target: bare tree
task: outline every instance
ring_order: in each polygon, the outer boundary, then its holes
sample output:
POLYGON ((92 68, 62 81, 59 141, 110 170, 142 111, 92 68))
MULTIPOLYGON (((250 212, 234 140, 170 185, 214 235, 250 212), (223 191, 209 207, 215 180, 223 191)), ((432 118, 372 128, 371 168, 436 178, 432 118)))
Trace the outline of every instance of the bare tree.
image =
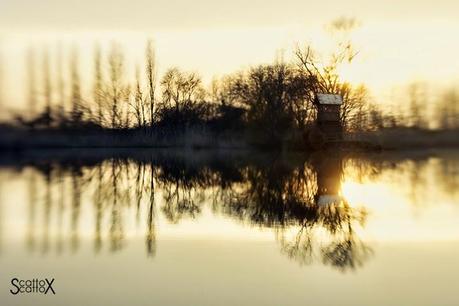
POLYGON ((28 105, 29 111, 31 116, 35 116, 37 111, 37 90, 36 67, 36 61, 35 52, 33 47, 29 46, 26 57, 26 71, 27 75, 28 97, 28 105))
POLYGON ((348 83, 342 83, 339 87, 337 93, 343 97, 343 104, 341 108, 341 115, 340 113, 341 121, 346 129, 359 129, 365 126, 365 113, 368 112, 368 90, 364 85, 354 86, 348 83))
POLYGON ((237 107, 242 105, 237 103, 239 102, 237 98, 232 93, 232 87, 237 78, 240 77, 240 74, 235 74, 233 75, 227 75, 220 78, 213 78, 210 85, 209 92, 209 96, 210 100, 216 103, 226 106, 233 106, 237 107))
POLYGON ((441 96, 437 104, 436 112, 435 112, 438 125, 441 129, 453 129, 459 127, 459 94, 455 88, 450 88, 445 91, 441 96))
POLYGON ((78 68, 78 50, 74 47, 71 54, 70 63, 70 68, 71 90, 71 118, 74 123, 79 122, 82 118, 82 102, 81 91, 80 78, 78 68))
POLYGON ((119 128, 123 125, 122 115, 123 107, 120 103, 124 101, 128 98, 128 93, 129 89, 124 80, 124 57, 119 45, 113 43, 111 47, 108 60, 109 70, 109 84, 107 92, 108 96, 110 125, 112 129, 119 128))
POLYGON ((336 94, 341 88, 341 82, 338 70, 341 65, 346 62, 350 63, 358 53, 355 52, 350 42, 346 44, 338 43, 338 49, 332 53, 327 63, 323 64, 320 64, 316 53, 311 46, 306 46, 303 50, 298 46, 295 52, 299 67, 305 71, 309 75, 316 78, 315 90, 318 92, 336 94))
POLYGON ((65 107, 65 85, 64 78, 63 57, 63 51, 62 44, 58 42, 57 49, 57 64, 56 66, 57 70, 57 74, 56 72, 57 80, 56 81, 59 101, 57 102, 59 103, 58 110, 58 115, 60 119, 64 119, 65 107))
POLYGON ((138 67, 136 67, 136 72, 135 91, 133 99, 133 101, 130 101, 130 106, 134 112, 134 116, 136 120, 137 124, 138 127, 145 126, 146 124, 145 103, 142 90, 141 87, 140 80, 140 76, 138 67))
POLYGON ((102 67, 101 50, 99 45, 97 44, 95 48, 94 57, 94 81, 93 94, 97 109, 97 121, 101 127, 103 124, 102 100, 103 98, 103 82, 102 67))
POLYGON ((425 115, 424 111, 427 106, 426 97, 426 88, 422 83, 416 82, 409 85, 408 89, 409 101, 409 110, 411 125, 414 127, 423 128, 427 128, 427 123, 425 119, 425 115))
POLYGON ((315 80, 295 67, 284 63, 276 63, 271 65, 262 65, 252 68, 246 73, 241 73, 233 78, 231 89, 231 94, 234 100, 239 101, 247 110, 247 120, 258 128, 267 131, 271 137, 278 136, 287 130, 293 127, 297 127, 304 128, 307 123, 310 114, 315 80))
POLYGON ((45 49, 43 53, 43 68, 42 66, 43 74, 43 89, 45 102, 45 106, 44 117, 45 125, 49 127, 51 124, 52 116, 51 112, 52 100, 52 93, 51 82, 50 67, 49 50, 45 49))
POLYGON ((192 72, 189 73, 180 71, 178 68, 170 68, 164 75, 161 81, 162 99, 160 106, 161 110, 170 109, 174 109, 176 113, 193 109, 203 102, 205 97, 205 93, 200 76, 192 72))
MULTIPOLYGON (((1 43, 0 46, 0 111, 2 110, 4 102, 5 81, 5 75, 4 68, 5 66, 4 61, 4 57, 3 50, 1 47, 1 43)), ((1 42, 1 37, 0 39, 0 44, 1 42)))
POLYGON ((146 73, 148 85, 149 93, 149 106, 150 120, 150 124, 153 125, 155 117, 155 102, 156 80, 156 62, 155 53, 152 41, 151 40, 147 42, 146 55, 146 73))
POLYGON ((358 22, 352 18, 337 18, 327 27, 331 34, 337 36, 337 46, 325 63, 320 63, 319 59, 315 51, 309 45, 302 49, 298 47, 295 52, 299 68, 316 81, 313 88, 316 93, 321 93, 340 94, 343 98, 343 105, 341 114, 341 118, 344 126, 348 126, 348 121, 351 117, 352 113, 358 113, 366 102, 367 92, 366 88, 362 86, 355 87, 348 83, 341 80, 339 73, 339 68, 345 63, 351 63, 358 53, 355 49, 348 34, 357 26, 358 22))

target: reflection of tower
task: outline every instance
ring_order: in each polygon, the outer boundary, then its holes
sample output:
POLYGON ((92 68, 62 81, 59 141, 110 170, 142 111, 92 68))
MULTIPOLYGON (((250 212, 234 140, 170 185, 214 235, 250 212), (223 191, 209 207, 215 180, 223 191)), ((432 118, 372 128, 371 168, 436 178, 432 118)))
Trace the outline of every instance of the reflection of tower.
POLYGON ((343 172, 342 165, 342 158, 337 154, 332 154, 320 158, 314 161, 314 167, 317 173, 317 185, 318 187, 316 197, 316 203, 320 205, 327 205, 335 203, 336 204, 341 201, 340 191, 341 187, 342 173, 343 172))
POLYGON ((362 225, 365 220, 366 213, 365 209, 356 209, 350 206, 348 202, 340 195, 341 184, 343 172, 342 157, 333 152, 328 152, 328 156, 319 159, 315 161, 314 166, 317 172, 317 180, 318 188, 316 196, 317 210, 323 227, 326 228, 332 237, 331 242, 322 247, 321 251, 322 255, 322 260, 325 264, 330 265, 343 271, 352 270, 361 265, 369 258, 372 253, 372 249, 360 240, 354 229, 353 222, 358 221, 362 225))

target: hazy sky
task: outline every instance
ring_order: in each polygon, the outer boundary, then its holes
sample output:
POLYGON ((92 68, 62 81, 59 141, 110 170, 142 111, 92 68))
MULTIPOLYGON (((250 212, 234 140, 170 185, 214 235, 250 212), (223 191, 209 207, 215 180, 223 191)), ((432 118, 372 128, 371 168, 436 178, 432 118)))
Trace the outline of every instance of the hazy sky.
MULTIPOLYGON (((273 1, 259 1, 235 0, 231 1, 201 0, 195 1, 173 0, 99 0, 43 0, 39 1, 13 0, 0 0, 0 42, 3 53, 3 73, 8 88, 16 87, 20 78, 24 77, 24 50, 32 43, 36 46, 56 46, 59 41, 65 45, 79 45, 83 60, 89 62, 95 40, 104 43, 114 40, 122 43, 130 63, 141 63, 146 39, 153 38, 156 45, 158 62, 161 71, 175 65, 200 72, 207 81, 213 76, 228 73, 254 64, 272 61, 280 49, 288 59, 296 44, 308 42, 324 51, 330 45, 323 25, 340 16, 356 17, 362 25, 354 34, 355 45, 361 51, 354 65, 343 70, 343 77, 353 82, 364 82, 380 96, 390 94, 394 86, 401 86, 412 80, 423 80, 449 84, 459 76, 459 43, 455 38, 459 31, 459 1, 453 0, 424 1, 404 0, 373 1, 363 0, 338 1, 334 0, 309 1, 299 0, 273 1)), ((11 91, 6 93, 9 99, 19 99, 11 91)))
POLYGON ((332 0, 311 1, 299 0, 270 1, 262 0, 235 0, 231 1, 201 0, 190 1, 182 0, 44 0, 37 1, 26 0, 1 0, 0 13, 0 24, 7 27, 31 29, 88 29, 123 30, 130 29, 140 30, 181 29, 219 27, 275 26, 298 23, 310 23, 319 22, 342 15, 352 15, 371 20, 388 22, 396 20, 409 22, 413 21, 454 20, 458 18, 459 2, 454 0, 423 1, 419 0, 387 0, 383 1, 351 0, 346 1, 332 0))

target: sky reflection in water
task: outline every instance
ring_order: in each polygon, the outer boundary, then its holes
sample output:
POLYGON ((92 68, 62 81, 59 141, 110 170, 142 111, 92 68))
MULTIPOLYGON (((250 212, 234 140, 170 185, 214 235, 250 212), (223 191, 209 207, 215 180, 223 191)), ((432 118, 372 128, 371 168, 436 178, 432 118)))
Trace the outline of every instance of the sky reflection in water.
MULTIPOLYGON (((109 289, 97 293, 102 300, 112 303, 148 298, 160 304, 186 305, 197 304, 295 305, 310 299, 317 305, 326 305, 337 298, 323 294, 328 290, 349 291, 338 303, 354 305, 377 304, 390 305, 386 292, 409 304, 429 305, 437 298, 445 305, 455 305, 454 287, 450 280, 459 272, 454 260, 458 256, 459 218, 459 156, 456 151, 380 154, 364 158, 330 153, 313 156, 235 153, 183 152, 160 151, 156 152, 118 152, 115 156, 100 152, 72 154, 62 153, 48 163, 38 158, 39 152, 2 160, 1 180, 2 198, 0 213, 0 260, 5 269, 1 281, 2 292, 8 292, 9 279, 17 275, 58 275, 56 283, 62 293, 53 299, 52 303, 71 297, 77 306, 79 300, 70 287, 78 283, 82 297, 93 296, 91 289, 103 278, 109 288, 116 288, 121 296, 111 294, 109 289), (139 294, 133 297, 129 287, 137 287, 139 294), (128 284, 124 278, 128 275, 134 279, 128 284)), ((37 302, 49 305, 50 300, 41 299, 37 302)))

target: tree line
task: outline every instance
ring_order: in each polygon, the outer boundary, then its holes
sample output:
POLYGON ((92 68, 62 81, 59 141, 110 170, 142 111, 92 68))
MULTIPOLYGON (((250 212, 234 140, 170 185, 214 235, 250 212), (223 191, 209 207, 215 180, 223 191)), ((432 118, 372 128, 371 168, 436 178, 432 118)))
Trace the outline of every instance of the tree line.
POLYGON ((302 130, 312 123, 315 117, 314 96, 317 91, 341 94, 345 98, 341 118, 350 129, 356 127, 356 117, 362 117, 367 106, 367 90, 362 86, 356 87, 340 81, 336 71, 337 67, 351 55, 345 49, 328 65, 319 67, 310 47, 303 50, 298 49, 296 54, 298 61, 288 62, 277 60, 271 64, 260 65, 219 78, 214 78, 209 87, 205 86, 199 74, 182 70, 176 67, 169 68, 159 79, 152 41, 147 43, 143 69, 136 67, 134 79, 130 80, 127 76, 126 62, 121 46, 115 43, 110 46, 107 54, 103 54, 100 47, 95 47, 93 63, 92 90, 91 96, 83 96, 78 53, 76 49, 71 50, 69 57, 69 69, 68 85, 64 82, 61 53, 58 52, 56 82, 51 75, 49 52, 42 52, 41 83, 37 79, 37 56, 32 49, 27 55, 28 97, 29 116, 21 116, 30 118, 29 123, 37 127, 96 127, 110 129, 149 129, 157 127, 181 129, 201 125, 212 127, 212 129, 221 130, 245 127, 255 130, 262 131, 271 137, 277 137, 291 130, 302 130), (40 112, 38 109, 39 100, 43 101, 44 106, 40 112))
MULTIPOLYGON (((378 105, 372 102, 368 89, 363 85, 356 85, 343 81, 339 74, 339 68, 342 64, 352 62, 357 53, 349 40, 343 39, 325 62, 311 46, 297 47, 292 61, 277 59, 272 63, 254 66, 213 80, 207 87, 198 73, 185 71, 175 67, 170 68, 159 78, 154 47, 151 40, 146 43, 143 66, 136 66, 134 76, 130 79, 123 50, 119 44, 113 43, 105 53, 96 44, 93 56, 91 94, 86 96, 82 94, 81 68, 78 50, 74 47, 68 54, 68 79, 64 81, 64 59, 62 45, 58 48, 56 62, 56 73, 52 75, 50 67, 51 60, 48 50, 41 52, 41 81, 38 83, 37 67, 40 59, 32 48, 27 54, 28 98, 29 116, 18 116, 18 122, 37 128, 58 128, 104 130, 141 130, 152 133, 160 131, 178 132, 199 127, 215 132, 248 132, 257 138, 277 141, 302 134, 314 123, 316 112, 314 101, 316 93, 331 93, 342 95, 341 119, 346 131, 371 131, 385 128, 404 127, 428 128, 429 124, 425 110, 425 95, 416 84, 409 88, 408 110, 383 111, 378 105), (45 106, 39 111, 38 106, 40 99, 45 106)), ((439 127, 447 129, 459 127, 457 93, 453 90, 445 95, 434 111, 439 127)), ((352 25, 349 20, 334 24, 334 31, 347 31, 352 25)))

